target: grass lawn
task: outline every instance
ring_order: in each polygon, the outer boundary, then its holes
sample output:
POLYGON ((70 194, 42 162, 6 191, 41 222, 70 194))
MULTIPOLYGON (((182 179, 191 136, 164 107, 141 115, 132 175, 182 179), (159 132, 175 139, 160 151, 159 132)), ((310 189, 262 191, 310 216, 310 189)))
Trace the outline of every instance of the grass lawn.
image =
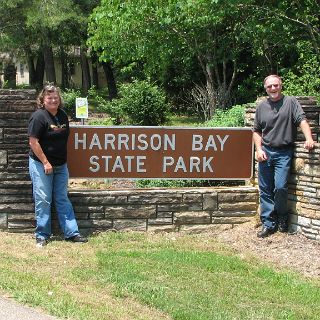
POLYGON ((128 233, 106 233, 91 237, 88 244, 74 244, 61 241, 53 241, 45 248, 36 248, 31 235, 9 234, 2 232, 0 246, 0 290, 19 301, 29 305, 38 307, 62 319, 153 319, 287 319, 320 319, 320 279, 306 279, 296 273, 285 271, 275 271, 272 266, 263 264, 257 260, 241 257, 208 235, 128 233))

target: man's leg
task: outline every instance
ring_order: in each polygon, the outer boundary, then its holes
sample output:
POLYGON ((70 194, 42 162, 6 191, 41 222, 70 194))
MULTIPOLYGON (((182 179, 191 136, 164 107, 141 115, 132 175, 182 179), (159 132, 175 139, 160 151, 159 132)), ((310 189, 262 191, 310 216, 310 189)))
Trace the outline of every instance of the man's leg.
POLYGON ((259 180, 260 202, 260 215, 261 221, 264 227, 270 230, 275 229, 276 225, 274 217, 274 209, 275 211, 274 202, 274 168, 271 157, 272 156, 268 155, 268 160, 259 163, 259 174, 258 178, 259 180))
POLYGON ((277 155, 274 159, 275 167, 275 188, 274 192, 275 196, 275 211, 277 212, 277 216, 279 231, 286 232, 288 229, 288 211, 287 207, 288 193, 288 180, 290 172, 293 153, 293 151, 291 148, 287 150, 280 150, 277 155))

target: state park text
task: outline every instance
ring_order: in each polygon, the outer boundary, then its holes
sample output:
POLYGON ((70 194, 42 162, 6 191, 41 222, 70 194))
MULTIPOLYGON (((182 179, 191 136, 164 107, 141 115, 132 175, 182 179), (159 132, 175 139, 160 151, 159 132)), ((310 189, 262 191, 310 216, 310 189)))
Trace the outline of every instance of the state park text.
POLYGON ((173 127, 105 127, 83 126, 71 126, 68 147, 68 165, 71 177, 104 178, 133 178, 196 179, 249 179, 252 175, 253 148, 252 141, 252 131, 248 128, 195 128, 173 127))

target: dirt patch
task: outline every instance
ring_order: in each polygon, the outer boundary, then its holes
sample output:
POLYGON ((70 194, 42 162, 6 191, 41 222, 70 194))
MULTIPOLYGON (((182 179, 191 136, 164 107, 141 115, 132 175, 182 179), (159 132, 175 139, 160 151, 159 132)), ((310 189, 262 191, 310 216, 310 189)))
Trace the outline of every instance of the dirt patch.
POLYGON ((281 268, 287 268, 298 272, 308 277, 320 277, 320 242, 310 240, 300 234, 286 234, 277 232, 269 237, 262 239, 257 238, 256 234, 259 230, 254 223, 245 223, 247 224, 238 225, 231 229, 222 230, 216 234, 217 238, 235 249, 241 254, 246 256, 250 255, 258 258, 265 262, 269 262, 281 268))

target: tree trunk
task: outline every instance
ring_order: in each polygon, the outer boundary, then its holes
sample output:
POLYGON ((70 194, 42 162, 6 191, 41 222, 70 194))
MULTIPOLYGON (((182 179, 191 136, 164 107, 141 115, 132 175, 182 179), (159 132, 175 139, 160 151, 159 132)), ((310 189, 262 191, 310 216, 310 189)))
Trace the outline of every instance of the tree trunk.
POLYGON ((67 55, 63 47, 61 45, 60 50, 60 54, 61 72, 61 87, 64 89, 69 87, 69 72, 67 62, 67 55))
POLYGON ((4 76, 5 86, 6 88, 10 88, 12 89, 16 88, 16 68, 14 64, 10 63, 4 69, 4 76))
POLYGON ((91 86, 91 81, 89 65, 88 60, 86 54, 86 50, 83 48, 81 48, 80 53, 81 64, 82 72, 82 89, 85 94, 87 94, 91 86))
POLYGON ((29 73, 29 83, 33 88, 36 84, 36 72, 34 62, 35 64, 35 59, 34 55, 31 50, 30 47, 26 47, 25 49, 25 53, 27 58, 27 62, 29 73))
POLYGON ((109 97, 110 101, 115 98, 116 98, 118 93, 117 91, 116 82, 115 80, 111 62, 102 62, 103 69, 106 77, 108 89, 109 97))
POLYGON ((39 50, 38 53, 35 70, 35 86, 38 90, 39 89, 43 86, 44 79, 45 65, 44 54, 42 50, 39 50))
POLYGON ((93 52, 91 55, 92 69, 92 82, 93 86, 95 86, 98 90, 99 86, 98 71, 98 59, 97 55, 93 52))
POLYGON ((46 75, 46 79, 48 82, 56 84, 56 77, 54 61, 52 46, 48 45, 44 45, 43 51, 44 50, 45 69, 46 75))

